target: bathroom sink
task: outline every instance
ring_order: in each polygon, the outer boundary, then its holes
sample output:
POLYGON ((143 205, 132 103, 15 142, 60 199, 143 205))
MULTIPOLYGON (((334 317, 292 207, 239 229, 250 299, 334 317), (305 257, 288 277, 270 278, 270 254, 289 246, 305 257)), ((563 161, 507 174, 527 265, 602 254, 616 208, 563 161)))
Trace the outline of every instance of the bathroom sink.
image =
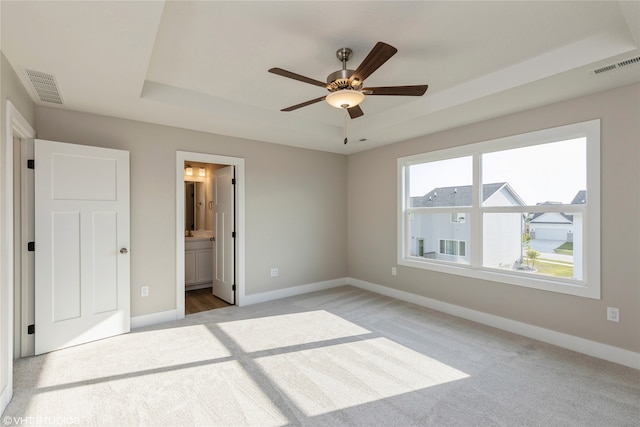
POLYGON ((191 232, 192 236, 185 236, 185 240, 192 240, 209 239, 213 238, 213 231, 211 230, 192 230, 191 232))

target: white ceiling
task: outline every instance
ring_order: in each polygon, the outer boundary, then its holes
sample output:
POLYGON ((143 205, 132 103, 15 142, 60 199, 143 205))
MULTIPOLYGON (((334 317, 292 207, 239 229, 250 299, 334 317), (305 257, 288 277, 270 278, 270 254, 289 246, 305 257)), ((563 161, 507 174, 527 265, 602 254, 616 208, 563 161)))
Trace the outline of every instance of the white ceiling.
POLYGON ((27 87, 36 104, 339 153, 352 153, 465 124, 640 81, 640 62, 595 76, 593 69, 640 55, 640 1, 447 1, 356 1, 352 2, 294 1, 175 1, 47 2, 1 1, 1 50, 27 87), (289 113, 278 110, 327 94, 324 89, 266 72, 275 66, 319 80, 342 67, 334 52, 348 46, 354 52, 348 68, 355 69, 378 40, 396 46, 399 52, 367 79, 365 86, 430 84, 424 97, 367 97, 361 106, 366 115, 348 122, 349 145, 343 145, 344 112, 321 102, 289 113), (54 74, 65 105, 61 106, 40 102, 23 70, 27 69, 54 74))

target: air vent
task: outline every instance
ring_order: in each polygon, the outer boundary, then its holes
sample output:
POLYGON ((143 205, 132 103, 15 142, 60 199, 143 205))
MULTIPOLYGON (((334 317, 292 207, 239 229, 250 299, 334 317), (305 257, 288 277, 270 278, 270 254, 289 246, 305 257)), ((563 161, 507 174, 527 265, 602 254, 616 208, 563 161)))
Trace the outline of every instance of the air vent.
POLYGON ((592 71, 595 75, 610 71, 630 65, 640 63, 640 56, 631 58, 612 64, 607 65, 596 69, 592 71))
POLYGON ((621 67, 629 65, 640 62, 640 55, 639 57, 631 58, 617 63, 617 67, 621 67))
POLYGON ((36 93, 42 102, 52 103, 61 105, 63 104, 55 79, 53 75, 33 70, 25 69, 25 71, 36 93))
POLYGON ((617 68, 615 64, 610 65, 606 66, 605 66, 592 71, 596 74, 599 74, 608 71, 613 70, 617 68))

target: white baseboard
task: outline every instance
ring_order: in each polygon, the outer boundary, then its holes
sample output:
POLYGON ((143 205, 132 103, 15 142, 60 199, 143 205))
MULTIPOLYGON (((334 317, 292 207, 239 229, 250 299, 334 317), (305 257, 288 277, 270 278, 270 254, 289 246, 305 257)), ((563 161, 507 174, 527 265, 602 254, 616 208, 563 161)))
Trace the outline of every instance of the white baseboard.
MULTIPOLYGON (((466 319, 564 348, 598 358, 640 370, 640 353, 638 353, 601 343, 520 322, 436 300, 411 293, 352 278, 342 278, 302 285, 245 296, 241 299, 241 305, 250 305, 342 286, 349 285, 380 294, 466 319)), ((178 319, 176 309, 131 318, 131 329, 135 329, 178 319)))
POLYGON ((241 300, 241 305, 250 305, 254 304, 308 293, 337 287, 346 285, 348 280, 347 278, 341 278, 320 282, 302 285, 255 294, 244 296, 241 300))
POLYGON ((640 353, 634 352, 605 344, 516 321, 455 305, 428 298, 407 292, 383 286, 352 278, 348 278, 347 283, 353 286, 411 303, 500 329, 591 356, 640 370, 640 353))
MULTIPOLYGON (((303 285, 245 296, 240 299, 241 305, 249 305, 308 293, 346 285, 347 283, 347 278, 340 278, 327 281, 303 285)), ((135 329, 171 321, 177 320, 177 309, 133 317, 131 319, 131 329, 135 329)))
POLYGON ((171 321, 175 321, 177 318, 177 309, 171 310, 133 317, 131 319, 131 329, 135 329, 148 326, 166 322, 171 321))

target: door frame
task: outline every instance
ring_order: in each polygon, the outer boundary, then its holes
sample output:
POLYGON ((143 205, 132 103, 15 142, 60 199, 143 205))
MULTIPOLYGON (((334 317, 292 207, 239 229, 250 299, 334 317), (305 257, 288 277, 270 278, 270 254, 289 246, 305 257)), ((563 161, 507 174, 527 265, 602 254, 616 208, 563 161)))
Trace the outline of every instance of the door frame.
POLYGON ((16 201, 14 196, 14 236, 14 304, 14 358, 33 356, 35 347, 35 335, 28 335, 28 325, 35 323, 35 257, 34 252, 29 253, 25 242, 35 240, 35 201, 34 170, 27 170, 27 161, 34 158, 35 139, 20 138, 20 151, 16 152, 14 144, 14 158, 19 159, 20 171, 16 170, 16 162, 14 161, 14 190, 20 193, 20 207, 15 205, 16 201), (18 243, 15 241, 18 236, 22 241, 18 243), (19 182, 15 178, 20 175, 19 182))
POLYGON ((245 296, 245 173, 244 158, 233 157, 194 152, 176 151, 176 158, 176 265, 176 319, 183 319, 185 315, 185 274, 184 255, 185 251, 184 228, 184 162, 197 162, 235 166, 236 185, 235 190, 236 199, 235 220, 236 227, 235 254, 235 272, 236 286, 235 305, 242 306, 245 296))
POLYGON ((7 364, 0 368, 7 369, 7 384, 0 384, 0 413, 4 411, 12 397, 13 391, 14 329, 14 305, 15 301, 14 290, 14 259, 13 255, 14 245, 14 231, 13 198, 14 182, 13 177, 14 171, 13 164, 14 160, 13 145, 13 138, 32 139, 36 137, 36 132, 22 114, 8 99, 6 105, 6 124, 4 178, 3 201, 5 206, 4 221, 0 226, 4 228, 5 241, 0 251, 5 254, 4 263, 0 263, 0 269, 5 266, 5 271, 0 271, 3 277, 0 281, 0 293, 4 293, 8 297, 0 300, 0 312, 6 317, 0 324, 4 326, 0 333, 0 339, 4 339, 5 351, 1 359, 7 364))

